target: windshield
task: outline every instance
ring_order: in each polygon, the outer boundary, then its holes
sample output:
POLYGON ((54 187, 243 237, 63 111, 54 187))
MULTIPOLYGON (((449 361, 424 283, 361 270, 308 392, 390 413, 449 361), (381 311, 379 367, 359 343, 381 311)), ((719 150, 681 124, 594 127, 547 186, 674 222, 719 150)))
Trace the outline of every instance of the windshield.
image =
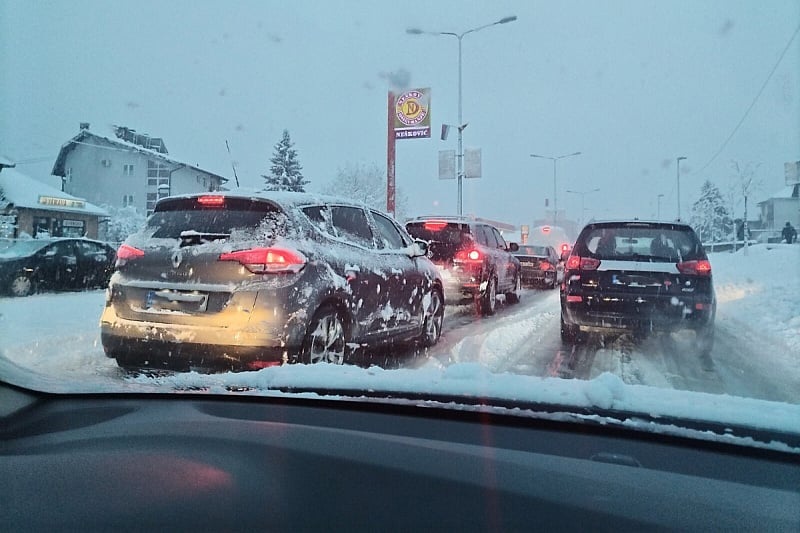
MULTIPOLYGON (((800 6, 796 0, 770 2, 595 0, 474 2, 436 0, 412 7, 385 0, 226 2, 175 0, 44 2, 3 0, 0 11, 0 259, 25 255, 45 240, 74 235, 109 244, 115 254, 89 253, 71 241, 38 261, 0 269, 0 380, 29 389, 56 392, 338 397, 390 402, 429 400, 450 408, 488 404, 524 416, 564 412, 576 424, 614 412, 618 423, 673 433, 694 420, 692 438, 720 438, 719 426, 800 434, 800 250, 796 229, 800 227, 800 6), (552 256, 551 264, 524 256, 552 256)), ((767 438, 743 446, 774 446, 767 438)))

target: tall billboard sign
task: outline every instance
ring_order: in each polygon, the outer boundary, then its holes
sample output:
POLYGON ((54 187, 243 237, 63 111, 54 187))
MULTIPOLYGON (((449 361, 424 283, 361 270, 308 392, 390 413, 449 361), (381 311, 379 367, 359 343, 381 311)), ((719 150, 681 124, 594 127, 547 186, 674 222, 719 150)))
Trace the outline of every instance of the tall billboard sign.
POLYGON ((393 215, 395 214, 395 143, 397 139, 431 138, 431 115, 430 108, 431 92, 430 88, 420 88, 418 89, 409 89, 397 94, 393 92, 388 92, 387 124, 387 211, 393 215))

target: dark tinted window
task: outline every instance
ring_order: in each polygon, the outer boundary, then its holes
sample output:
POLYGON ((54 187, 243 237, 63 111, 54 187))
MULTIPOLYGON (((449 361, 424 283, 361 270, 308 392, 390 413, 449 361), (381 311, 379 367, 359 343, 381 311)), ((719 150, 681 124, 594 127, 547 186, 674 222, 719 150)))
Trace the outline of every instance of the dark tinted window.
POLYGON ((372 214, 378 230, 379 242, 383 248, 398 249, 405 247, 406 245, 401 233, 390 219, 378 213, 373 211, 372 214))
POLYGON ((341 206, 335 206, 331 208, 333 225, 341 237, 349 238, 361 245, 371 247, 373 246, 372 234, 365 214, 362 209, 353 207, 341 206))
POLYGON ((326 233, 331 233, 331 226, 330 221, 331 215, 326 205, 317 205, 315 206, 309 206, 302 208, 303 213, 307 216, 312 223, 322 231, 326 233))
POLYGON ((489 228, 488 228, 494 236, 494 238, 497 243, 497 247, 500 248, 505 249, 507 248, 507 244, 502 236, 496 228, 492 227, 491 227, 489 228))
POLYGON ((547 256, 548 254, 547 247, 541 246, 522 245, 519 249, 519 254, 524 255, 530 255, 547 256))
POLYGON ((702 259, 706 257, 701 244, 692 230, 684 227, 630 224, 621 226, 598 226, 584 231, 576 246, 576 253, 602 259, 660 261, 669 262, 702 259))
POLYGON ((235 230, 255 229, 267 225, 272 233, 285 234, 285 218, 280 208, 271 203, 249 199, 225 198, 221 205, 204 205, 196 198, 188 198, 159 203, 153 215, 148 219, 147 226, 155 229, 154 238, 179 238, 182 232, 193 231, 204 234, 213 234, 228 235, 235 230))
POLYGON ((448 223, 433 221, 419 221, 406 224, 406 229, 412 237, 430 242, 453 245, 460 245, 468 241, 470 232, 468 226, 452 222, 448 223))

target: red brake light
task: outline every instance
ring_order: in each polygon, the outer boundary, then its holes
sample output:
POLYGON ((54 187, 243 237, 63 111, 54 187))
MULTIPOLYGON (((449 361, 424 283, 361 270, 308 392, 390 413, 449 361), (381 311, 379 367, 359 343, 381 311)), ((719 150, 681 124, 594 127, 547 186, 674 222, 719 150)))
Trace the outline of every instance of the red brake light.
POLYGON ((220 195, 205 195, 197 197, 197 201, 198 203, 205 207, 223 207, 225 203, 225 197, 220 195))
POLYGON ((478 262, 483 260, 483 254, 479 250, 473 249, 471 250, 462 250, 458 251, 455 255, 455 260, 465 261, 469 261, 478 262))
POLYGON ((561 252, 564 253, 569 252, 570 248, 570 245, 566 243, 565 243, 561 245, 561 252))
POLYGON ((687 261, 679 263, 676 266, 680 273, 690 275, 707 276, 711 276, 711 266, 709 260, 695 260, 691 261, 687 261))
POLYGON ((543 226, 541 230, 543 234, 549 234, 551 230, 550 226, 543 226))
POLYGON ((119 248, 116 253, 117 261, 125 261, 133 259, 144 256, 144 252, 141 250, 126 244, 122 244, 119 248))
POLYGON ((549 270, 553 268, 551 264, 549 262, 543 261, 541 263, 540 261, 539 268, 542 270, 549 270))
POLYGON ((566 268, 570 270, 585 270, 589 271, 597 269, 601 263, 600 260, 588 257, 581 257, 572 255, 567 259, 566 268))
POLYGON ((433 231, 439 231, 445 228, 449 224, 445 221, 435 220, 429 220, 431 221, 426 221, 423 225, 426 230, 433 231))
POLYGON ((252 248, 254 249, 243 250, 220 254, 219 261, 236 261, 243 265, 246 269, 253 273, 259 274, 270 273, 295 273, 300 271, 304 267, 306 260, 304 256, 298 252, 286 249, 274 248, 252 248))

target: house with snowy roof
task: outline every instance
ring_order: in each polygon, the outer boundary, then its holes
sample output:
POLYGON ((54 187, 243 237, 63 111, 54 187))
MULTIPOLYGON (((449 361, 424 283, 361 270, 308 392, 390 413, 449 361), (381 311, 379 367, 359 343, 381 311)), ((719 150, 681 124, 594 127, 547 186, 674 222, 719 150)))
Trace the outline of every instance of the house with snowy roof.
POLYGON ((785 186, 765 200, 758 203, 760 211, 760 220, 764 229, 781 231, 786 222, 790 222, 795 228, 800 227, 800 161, 785 163, 785 186))
POLYGON ((170 155, 162 138, 139 133, 129 127, 113 126, 107 134, 91 131, 89 123, 80 123, 80 132, 61 147, 52 171, 54 176, 61 176, 64 192, 84 198, 96 204, 117 207, 134 207, 139 211, 148 215, 152 213, 157 200, 165 196, 222 190, 228 178, 170 155))
POLYGON ((14 164, 4 159, 0 159, 0 238, 15 238, 27 235, 33 237, 41 236, 98 238, 100 227, 108 217, 107 212, 81 198, 75 197, 32 178, 14 168, 14 164))

